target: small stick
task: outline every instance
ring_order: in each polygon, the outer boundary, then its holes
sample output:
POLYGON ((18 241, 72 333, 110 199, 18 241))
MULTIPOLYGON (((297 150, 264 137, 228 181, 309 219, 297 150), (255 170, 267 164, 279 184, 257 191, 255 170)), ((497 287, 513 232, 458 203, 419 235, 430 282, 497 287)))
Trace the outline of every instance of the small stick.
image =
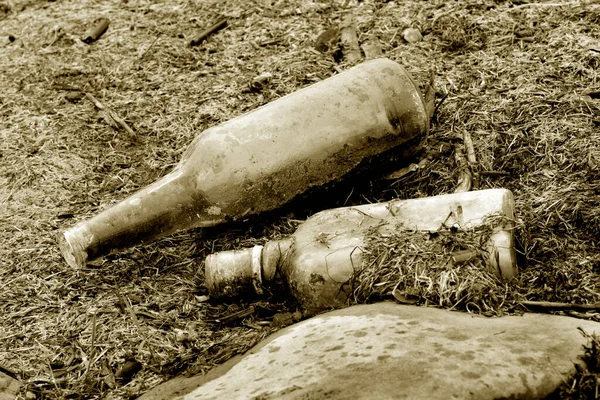
POLYGON ((430 77, 428 85, 425 94, 424 98, 425 108, 427 112, 428 117, 431 121, 435 113, 436 108, 435 103, 435 73, 433 69, 430 72, 430 77))
POLYGON ((105 118, 110 125, 114 127, 116 125, 121 126, 132 138, 135 137, 135 132, 130 128, 126 122, 122 119, 113 111, 105 106, 98 100, 94 96, 87 92, 86 96, 95 106, 95 107, 104 112, 105 118))
POLYGON ((159 37, 160 36, 157 36, 150 45, 150 46, 141 53, 138 58, 141 61, 148 52, 155 44, 158 41, 159 37))
POLYGON ((600 303, 592 304, 574 304, 558 302, 536 301, 522 301, 518 303, 525 306, 534 307, 548 309, 571 310, 600 310, 600 303))
POLYGON ((504 171, 486 170, 488 171, 480 171, 479 173, 480 175, 495 176, 508 176, 512 175, 508 172, 504 171))
POLYGON ((81 40, 86 44, 90 44, 98 39, 105 33, 108 28, 110 21, 105 18, 101 18, 96 24, 93 28, 88 31, 81 40))
POLYGON ((474 147, 471 136, 468 130, 465 130, 463 134, 463 138, 467 154, 467 160, 470 165, 472 165, 476 163, 476 157, 474 147))
POLYGON ((127 311, 128 312, 130 317, 134 323, 140 335, 146 334, 145 333, 145 331, 139 321, 134 311, 130 301, 128 297, 124 297, 124 301, 127 311))
POLYGON ((258 46, 263 47, 264 47, 280 43, 283 39, 282 37, 278 37, 271 40, 266 41, 258 43, 258 46))
POLYGON ((467 192, 471 190, 472 186, 472 178, 468 163, 460 144, 458 142, 454 147, 455 160, 457 164, 459 171, 458 181, 457 186, 453 192, 456 193, 467 192))
POLYGON ((92 316, 92 332, 91 336, 90 355, 90 359, 94 359, 93 358, 95 354, 95 347, 94 349, 96 339, 97 331, 97 325, 96 327, 97 321, 97 315, 96 310, 94 310, 92 316))
POLYGON ((227 26, 227 19, 222 19, 217 22, 199 34, 190 42, 190 46, 194 46, 198 45, 204 41, 207 37, 216 32, 222 29, 227 26))
POLYGON ((213 322, 225 324, 231 323, 237 320, 239 320, 247 317, 253 314, 254 314, 255 310, 254 306, 250 306, 249 308, 230 314, 221 318, 220 318, 213 320, 213 322))

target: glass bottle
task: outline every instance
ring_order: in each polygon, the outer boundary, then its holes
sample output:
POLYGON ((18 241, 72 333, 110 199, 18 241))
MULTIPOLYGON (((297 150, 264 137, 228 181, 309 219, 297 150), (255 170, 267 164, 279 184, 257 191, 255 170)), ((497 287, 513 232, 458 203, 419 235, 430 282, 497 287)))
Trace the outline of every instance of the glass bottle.
POLYGON ((90 219, 79 223, 59 234, 59 246, 66 261, 73 267, 83 267, 87 262, 115 250, 151 241, 167 234, 194 227, 207 227, 276 208, 313 186, 338 179, 358 165, 362 160, 408 142, 423 139, 429 128, 429 115, 418 88, 403 67, 388 59, 377 59, 363 63, 335 76, 290 94, 222 124, 205 130, 195 138, 176 167, 164 177, 90 219))
POLYGON ((360 266, 366 237, 371 230, 375 229, 383 236, 400 226, 408 230, 435 232, 443 227, 467 230, 493 221, 492 233, 482 249, 486 255, 486 264, 502 279, 510 279, 516 275, 516 255, 514 247, 514 201, 512 193, 506 189, 489 189, 414 199, 402 200, 325 210, 315 214, 302 223, 291 237, 246 249, 225 251, 209 255, 205 261, 205 284, 212 297, 234 296, 252 292, 262 294, 262 288, 277 279, 281 281, 299 301, 309 315, 328 309, 344 307, 347 303, 350 288, 348 283, 360 266), (489 219, 492 215, 499 218, 489 219))

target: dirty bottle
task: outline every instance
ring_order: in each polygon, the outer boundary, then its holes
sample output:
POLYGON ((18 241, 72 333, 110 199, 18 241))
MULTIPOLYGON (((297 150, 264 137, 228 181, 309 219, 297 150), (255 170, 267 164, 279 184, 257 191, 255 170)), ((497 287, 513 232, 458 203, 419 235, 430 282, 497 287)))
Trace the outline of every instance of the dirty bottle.
POLYGON ((389 59, 378 59, 363 63, 335 76, 290 94, 222 124, 205 130, 195 138, 176 167, 170 173, 105 211, 66 230, 59 235, 59 246, 64 257, 70 266, 83 267, 88 261, 113 251, 153 240, 176 231, 197 227, 207 227, 279 207, 307 189, 339 178, 354 168, 364 159, 408 142, 417 143, 429 130, 429 114, 418 88, 403 67, 389 59))
POLYGON ((262 294, 263 289, 276 279, 284 284, 297 299, 309 315, 328 309, 346 306, 350 288, 347 284, 360 266, 367 235, 373 228, 383 235, 401 226, 408 230, 434 232, 445 226, 450 228, 456 226, 464 230, 490 223, 488 217, 495 216, 490 237, 482 250, 487 255, 486 263, 501 279, 511 279, 516 273, 516 258, 513 233, 514 201, 512 193, 504 188, 483 190, 422 198, 331 209, 316 213, 301 224, 292 236, 281 240, 269 241, 264 245, 246 249, 225 251, 209 255, 205 261, 205 285, 213 297, 235 296, 252 292, 262 294))

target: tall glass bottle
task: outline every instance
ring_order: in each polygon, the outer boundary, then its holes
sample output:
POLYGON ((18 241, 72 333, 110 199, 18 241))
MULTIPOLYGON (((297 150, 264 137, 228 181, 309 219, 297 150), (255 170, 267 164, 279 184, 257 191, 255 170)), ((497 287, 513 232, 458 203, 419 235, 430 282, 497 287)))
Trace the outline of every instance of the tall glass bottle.
POLYGON ((418 88, 403 67, 389 59, 377 59, 361 64, 333 77, 288 95, 220 125, 207 129, 195 138, 174 170, 161 179, 90 219, 81 222, 61 233, 58 243, 68 264, 81 268, 86 262, 115 250, 150 241, 167 234, 194 227, 206 227, 278 207, 309 188, 340 178, 359 164, 364 158, 381 153, 401 144, 424 137, 429 128, 429 116, 418 88))

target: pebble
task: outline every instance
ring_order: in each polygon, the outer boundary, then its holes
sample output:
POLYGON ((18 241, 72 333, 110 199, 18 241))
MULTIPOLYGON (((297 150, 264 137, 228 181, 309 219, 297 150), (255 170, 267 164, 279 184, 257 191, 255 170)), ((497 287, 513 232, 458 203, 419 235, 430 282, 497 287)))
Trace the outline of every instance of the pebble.
POLYGON ((414 28, 406 28, 402 33, 403 38, 408 42, 410 43, 414 43, 418 42, 422 40, 422 35, 420 31, 418 29, 414 28))

